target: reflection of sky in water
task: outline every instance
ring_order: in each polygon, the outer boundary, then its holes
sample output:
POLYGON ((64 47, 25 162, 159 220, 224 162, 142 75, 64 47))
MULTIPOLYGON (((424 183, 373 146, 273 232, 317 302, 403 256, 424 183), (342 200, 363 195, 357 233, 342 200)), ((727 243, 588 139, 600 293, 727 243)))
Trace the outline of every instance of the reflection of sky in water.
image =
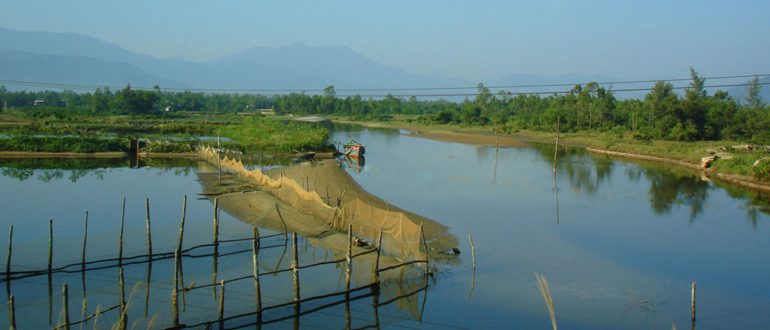
MULTIPOLYGON (((769 323, 770 253, 766 213, 757 210, 764 202, 750 199, 736 189, 724 190, 683 171, 597 157, 581 152, 561 153, 555 188, 552 172, 553 147, 494 149, 408 137, 391 130, 367 129, 335 134, 334 139, 344 141, 349 134, 367 146, 365 168, 348 168, 349 173, 367 190, 396 205, 446 224, 461 241, 463 266, 440 265, 430 289, 422 324, 395 308, 382 310, 381 318, 392 324, 413 327, 440 327, 448 325, 473 328, 548 328, 548 315, 534 279, 535 271, 549 280, 560 325, 567 328, 669 328, 673 322, 681 329, 689 323, 689 286, 692 279, 699 282, 699 327, 732 328, 759 328, 769 323), (475 285, 471 291, 470 259, 467 235, 472 232, 478 255, 475 285)), ((185 242, 211 241, 211 202, 195 198, 200 189, 193 163, 167 169, 147 167, 129 170, 128 163, 79 172, 75 170, 12 171, 0 177, 0 209, 4 210, 0 230, 15 223, 14 264, 44 266, 47 253, 39 248, 47 242, 47 220, 55 218, 55 262, 79 259, 84 210, 89 210, 89 256, 115 256, 121 197, 127 196, 126 231, 126 255, 144 252, 144 197, 150 197, 156 250, 168 250, 175 245, 183 194, 189 197, 185 242), (28 176, 23 180, 8 175, 28 176)), ((211 259, 185 263, 188 284, 211 282, 211 259)), ((161 302, 168 298, 170 263, 157 263, 153 276, 164 283, 154 293, 161 302)), ((241 238, 248 227, 223 212, 222 238, 241 238)), ((341 327, 339 308, 326 314, 304 317, 302 324, 341 327)), ((329 273, 336 279, 341 269, 310 273, 308 291, 338 286, 318 279, 329 273)), ((221 277, 243 275, 241 258, 222 260, 219 266, 221 277)), ((279 249, 264 251, 265 268, 288 263, 290 258, 279 249)), ((265 280, 274 300, 291 282, 286 276, 265 280)), ((205 290, 189 298, 206 306, 211 303, 211 291, 205 290)), ((363 317, 371 317, 369 299, 353 303, 363 317)), ((233 288, 237 299, 249 300, 249 283, 233 288)), ((311 246, 300 250, 305 261, 324 253, 311 246)), ((114 272, 94 275, 107 286, 114 286, 114 272)), ((126 270, 131 282, 143 278, 143 268, 126 270)), ((80 279, 67 277, 56 280, 76 283, 80 279)), ((23 297, 24 284, 13 288, 23 297)), ((168 306, 158 302, 158 309, 168 312, 168 306)), ((5 255, 6 246, 0 243, 0 255, 5 255)), ((26 295, 45 295, 44 289, 26 295)))
MULTIPOLYGON (((689 285, 694 280, 699 282, 701 326, 730 327, 753 327, 770 322, 770 281, 770 242, 767 225, 768 215, 751 206, 758 202, 702 181, 693 173, 647 164, 640 165, 577 151, 560 153, 556 191, 552 174, 553 146, 500 149, 496 159, 496 149, 427 140, 401 135, 394 131, 370 129, 353 133, 367 148, 367 165, 362 173, 351 173, 364 188, 396 205, 446 224, 460 240, 466 267, 450 268, 431 293, 439 301, 455 301, 460 306, 438 303, 435 308, 493 317, 497 324, 540 327, 547 324, 547 314, 534 278, 535 271, 548 278, 555 301, 559 323, 570 328, 656 328, 688 325, 689 285), (476 283, 471 300, 461 300, 470 286, 468 232, 473 234, 478 253, 476 283), (490 308, 507 316, 503 316, 485 309, 490 308)), ((435 318, 446 317, 446 313, 436 310, 435 318)), ((462 321, 458 324, 472 325, 485 324, 462 321)))

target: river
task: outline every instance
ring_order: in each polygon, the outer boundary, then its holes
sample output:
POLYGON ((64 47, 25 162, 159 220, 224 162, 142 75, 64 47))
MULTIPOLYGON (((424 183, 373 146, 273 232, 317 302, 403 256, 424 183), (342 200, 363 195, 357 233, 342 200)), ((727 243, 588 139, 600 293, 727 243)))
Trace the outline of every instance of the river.
MULTIPOLYGON (((367 145, 365 166, 348 163, 347 171, 365 189, 397 206, 445 224, 460 241, 460 264, 439 264, 427 290, 380 309, 377 318, 383 328, 549 328, 551 322, 535 274, 545 276, 553 299, 556 319, 561 328, 610 329, 684 328, 690 327, 691 282, 697 282, 697 328, 761 328, 770 323, 770 248, 767 197, 703 181, 696 172, 649 163, 641 163, 593 155, 578 149, 559 149, 556 177, 553 173, 553 146, 539 145, 523 148, 497 148, 436 141, 407 135, 405 131, 337 125, 331 138, 344 142, 350 136, 367 145), (471 268, 469 233, 476 246, 476 271, 471 268)), ((5 160, 0 163, 0 233, 7 237, 9 224, 14 224, 13 269, 46 268, 49 218, 54 222, 55 266, 80 261, 85 211, 89 210, 88 258, 109 258, 117 255, 122 197, 126 197, 126 256, 141 254, 145 249, 145 197, 150 199, 154 249, 167 251, 175 247, 184 196, 188 196, 185 247, 211 242, 212 201, 199 198, 201 163, 186 160, 156 161, 139 167, 127 161, 78 162, 64 166, 61 162, 27 163, 5 160)), ((116 304, 118 268, 88 272, 84 280, 80 271, 53 275, 51 296, 45 276, 12 281, 8 291, 15 295, 18 329, 55 326, 61 307, 61 285, 72 285, 69 319, 80 319, 83 297, 87 297, 88 313, 116 304)), ((152 263, 124 266, 130 325, 142 328, 168 326, 173 272, 172 260, 166 259, 152 263)), ((288 320, 271 323, 273 327, 333 328, 369 326, 374 322, 371 299, 360 299, 288 320)), ((199 285, 251 273, 250 254, 240 256, 223 258, 214 266, 210 257, 184 261, 185 285, 199 285)), ((216 290, 210 288, 188 292, 182 317, 189 325, 216 315, 216 290)), ((340 288, 341 267, 329 266, 303 278, 303 295, 333 291, 340 288)), ((228 286, 229 313, 248 311, 253 304, 251 282, 228 286)), ((292 284, 289 276, 275 276, 264 279, 265 303, 280 303, 287 299, 283 293, 292 284)), ((248 225, 222 212, 221 239, 242 238, 251 231, 248 225)), ((288 265, 290 257, 280 246, 259 255, 265 271, 288 265)), ((329 261, 329 253, 302 239, 301 261, 329 261)), ((104 313, 98 327, 110 327, 118 318, 104 313)), ((251 246, 248 241, 223 248, 233 252, 251 246)), ((0 312, 0 327, 8 327, 8 308, 0 312)), ((262 243, 281 245, 282 237, 274 237, 262 243)), ((0 255, 5 256, 8 248, 0 243, 0 255)), ((228 323, 236 328, 246 321, 228 323)))

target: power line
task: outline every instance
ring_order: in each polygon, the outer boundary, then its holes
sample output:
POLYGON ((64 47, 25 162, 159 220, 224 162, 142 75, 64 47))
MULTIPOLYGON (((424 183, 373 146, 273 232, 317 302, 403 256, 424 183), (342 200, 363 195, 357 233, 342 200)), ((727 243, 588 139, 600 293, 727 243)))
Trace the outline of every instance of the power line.
MULTIPOLYGON (((374 88, 336 89, 335 92, 348 92, 339 96, 384 97, 388 96, 401 97, 460 97, 475 96, 479 93, 438 93, 416 94, 349 94, 353 92, 378 92, 435 91, 460 90, 470 90, 477 89, 478 85, 471 87, 428 87, 406 88, 374 88)), ((65 89, 83 91, 91 91, 106 88, 119 90, 125 87, 117 86, 104 86, 84 84, 27 81, 15 80, 6 80, 0 79, 0 84, 31 87, 65 89)), ((539 88, 552 87, 570 87, 587 84, 588 82, 580 83, 530 84, 483 86, 488 89, 502 91, 516 95, 536 95, 565 94, 570 92, 569 90, 513 92, 507 89, 539 88)), ((324 92, 324 89, 239 89, 171 88, 160 88, 164 91, 183 91, 217 93, 287 93, 324 92)), ((675 82, 690 81, 692 78, 675 78, 674 79, 636 80, 596 82, 597 85, 607 85, 612 86, 616 85, 667 82, 675 82)), ((706 80, 719 80, 761 77, 766 77, 770 74, 753 74, 749 75, 733 75, 700 77, 706 80)), ((704 88, 739 87, 749 85, 747 82, 737 84, 723 84, 704 86, 704 88)), ((639 88, 612 89, 613 92, 649 91, 650 87, 639 88)), ((155 87, 132 87, 135 90, 154 90, 155 87)), ((677 86, 673 89, 682 89, 687 87, 677 86)), ((760 83, 759 85, 767 85, 767 83, 760 83)))
MULTIPOLYGON (((479 93, 434 93, 430 94, 356 94, 336 95, 339 97, 344 97, 359 96, 363 98, 376 98, 392 96, 395 97, 451 97, 474 97, 479 95, 479 93)), ((532 91, 530 92, 514 92, 503 90, 499 91, 512 95, 555 95, 572 93, 571 90, 532 91)), ((750 85, 750 83, 742 83, 738 84, 729 84, 707 85, 702 88, 714 88, 737 87, 746 87, 750 85)), ((648 87, 646 88, 636 88, 614 89, 611 90, 612 93, 625 92, 630 92, 649 91, 652 89, 648 87)), ((680 90, 689 88, 689 86, 673 86, 672 90, 680 90)), ((766 83, 758 83, 757 85, 761 86, 770 85, 770 81, 766 83)), ((491 94, 495 96, 499 94, 491 94)))

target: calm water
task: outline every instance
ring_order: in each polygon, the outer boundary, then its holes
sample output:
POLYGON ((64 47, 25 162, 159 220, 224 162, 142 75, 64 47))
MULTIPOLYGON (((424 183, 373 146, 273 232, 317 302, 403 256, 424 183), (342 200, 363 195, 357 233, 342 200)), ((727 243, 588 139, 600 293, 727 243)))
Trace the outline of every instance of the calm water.
POLYGON ((670 168, 618 160, 577 151, 561 152, 556 181, 552 174, 553 146, 499 149, 433 141, 401 135, 398 131, 368 129, 336 132, 335 139, 344 141, 349 135, 367 144, 366 165, 362 170, 354 168, 349 171, 363 187, 390 202, 448 225, 462 243, 464 266, 444 268, 430 292, 423 321, 474 328, 504 327, 545 328, 550 325, 546 308, 538 289, 534 274, 539 273, 548 279, 560 327, 569 328, 670 328, 672 323, 683 329, 689 325, 690 282, 698 281, 698 328, 762 328, 770 325, 770 225, 766 207, 768 198, 724 189, 702 180, 693 173, 670 168), (478 254, 475 286, 472 290, 468 237, 472 233, 478 254))
MULTIPOLYGON (((693 173, 652 165, 615 160, 578 151, 560 151, 557 178, 552 173, 553 147, 499 149, 433 141, 406 136, 395 130, 337 127, 333 138, 343 142, 350 135, 367 145, 365 166, 348 168, 352 176, 367 190, 399 206, 446 224, 461 243, 461 265, 441 265, 428 290, 379 310, 380 325, 390 328, 550 328, 548 313, 537 286, 535 272, 547 277, 561 328, 671 328, 672 323, 682 330, 690 325, 690 282, 698 282, 698 328, 765 328, 770 322, 770 241, 765 197, 729 190, 701 180, 693 173), (471 272, 468 234, 472 234, 477 252, 477 271, 471 272)), ((61 162, 27 164, 0 162, 0 235, 7 236, 8 224, 14 224, 14 269, 45 268, 48 218, 54 218, 55 266, 79 261, 85 210, 89 210, 89 258, 116 256, 122 197, 127 197, 125 256, 144 252, 144 198, 150 198, 155 251, 169 251, 175 246, 183 196, 188 195, 185 247, 211 241, 212 202, 198 198, 200 164, 193 161, 155 162, 136 169, 127 161, 69 163, 78 169, 63 169, 61 162)), ((47 278, 43 276, 12 282, 11 291, 16 297, 19 328, 47 328, 49 312, 55 325, 61 305, 61 284, 70 284, 70 319, 79 319, 84 294, 81 273, 56 274, 52 280, 53 295, 49 304, 47 278)), ((146 292, 147 264, 124 266, 129 304, 129 324, 144 329, 151 321, 155 327, 169 325, 173 265, 169 259, 152 263, 149 296, 146 292)), ((216 268, 211 257, 185 259, 185 285, 198 285, 251 273, 249 253, 218 258, 216 268)), ((86 273, 88 312, 117 304, 117 267, 86 273)), ((190 324, 216 317, 216 291, 209 288, 189 292, 182 320, 190 324)), ((339 290, 343 270, 332 265, 313 270, 302 279, 303 295, 339 290)), ((338 305, 302 317, 298 324, 304 328, 345 328, 345 306, 338 305)), ((228 285, 228 313, 245 312, 253 305, 253 287, 249 281, 228 285)), ((260 262, 265 271, 287 266, 290 258, 283 246, 282 236, 261 242, 278 247, 261 251, 260 262)), ((285 302, 292 280, 287 276, 269 276, 262 281, 265 304, 285 302)), ((372 300, 366 297, 349 303, 353 328, 373 324, 372 300)), ((246 237, 250 227, 222 213, 221 239, 246 237)), ((301 240, 300 259, 308 262, 334 259, 330 253, 314 246, 312 240, 301 240)), ((107 328, 115 322, 114 312, 96 322, 107 328)), ((228 252, 250 248, 249 242, 225 246, 228 252)), ((0 310, 0 328, 8 327, 7 308, 0 310)), ((293 327, 294 319, 271 324, 275 328, 293 327)), ((278 310, 270 316, 292 315, 290 310, 278 310)), ((3 242, 0 255, 5 256, 7 248, 3 242)))

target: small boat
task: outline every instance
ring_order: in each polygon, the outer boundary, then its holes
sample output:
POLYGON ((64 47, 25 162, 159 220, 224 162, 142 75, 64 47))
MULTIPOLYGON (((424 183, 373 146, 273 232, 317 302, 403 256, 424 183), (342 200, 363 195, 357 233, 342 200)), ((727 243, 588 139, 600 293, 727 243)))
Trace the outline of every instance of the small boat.
POLYGON ((365 146, 362 144, 352 139, 351 139, 346 143, 344 145, 344 154, 349 157, 362 157, 365 153, 365 146))

